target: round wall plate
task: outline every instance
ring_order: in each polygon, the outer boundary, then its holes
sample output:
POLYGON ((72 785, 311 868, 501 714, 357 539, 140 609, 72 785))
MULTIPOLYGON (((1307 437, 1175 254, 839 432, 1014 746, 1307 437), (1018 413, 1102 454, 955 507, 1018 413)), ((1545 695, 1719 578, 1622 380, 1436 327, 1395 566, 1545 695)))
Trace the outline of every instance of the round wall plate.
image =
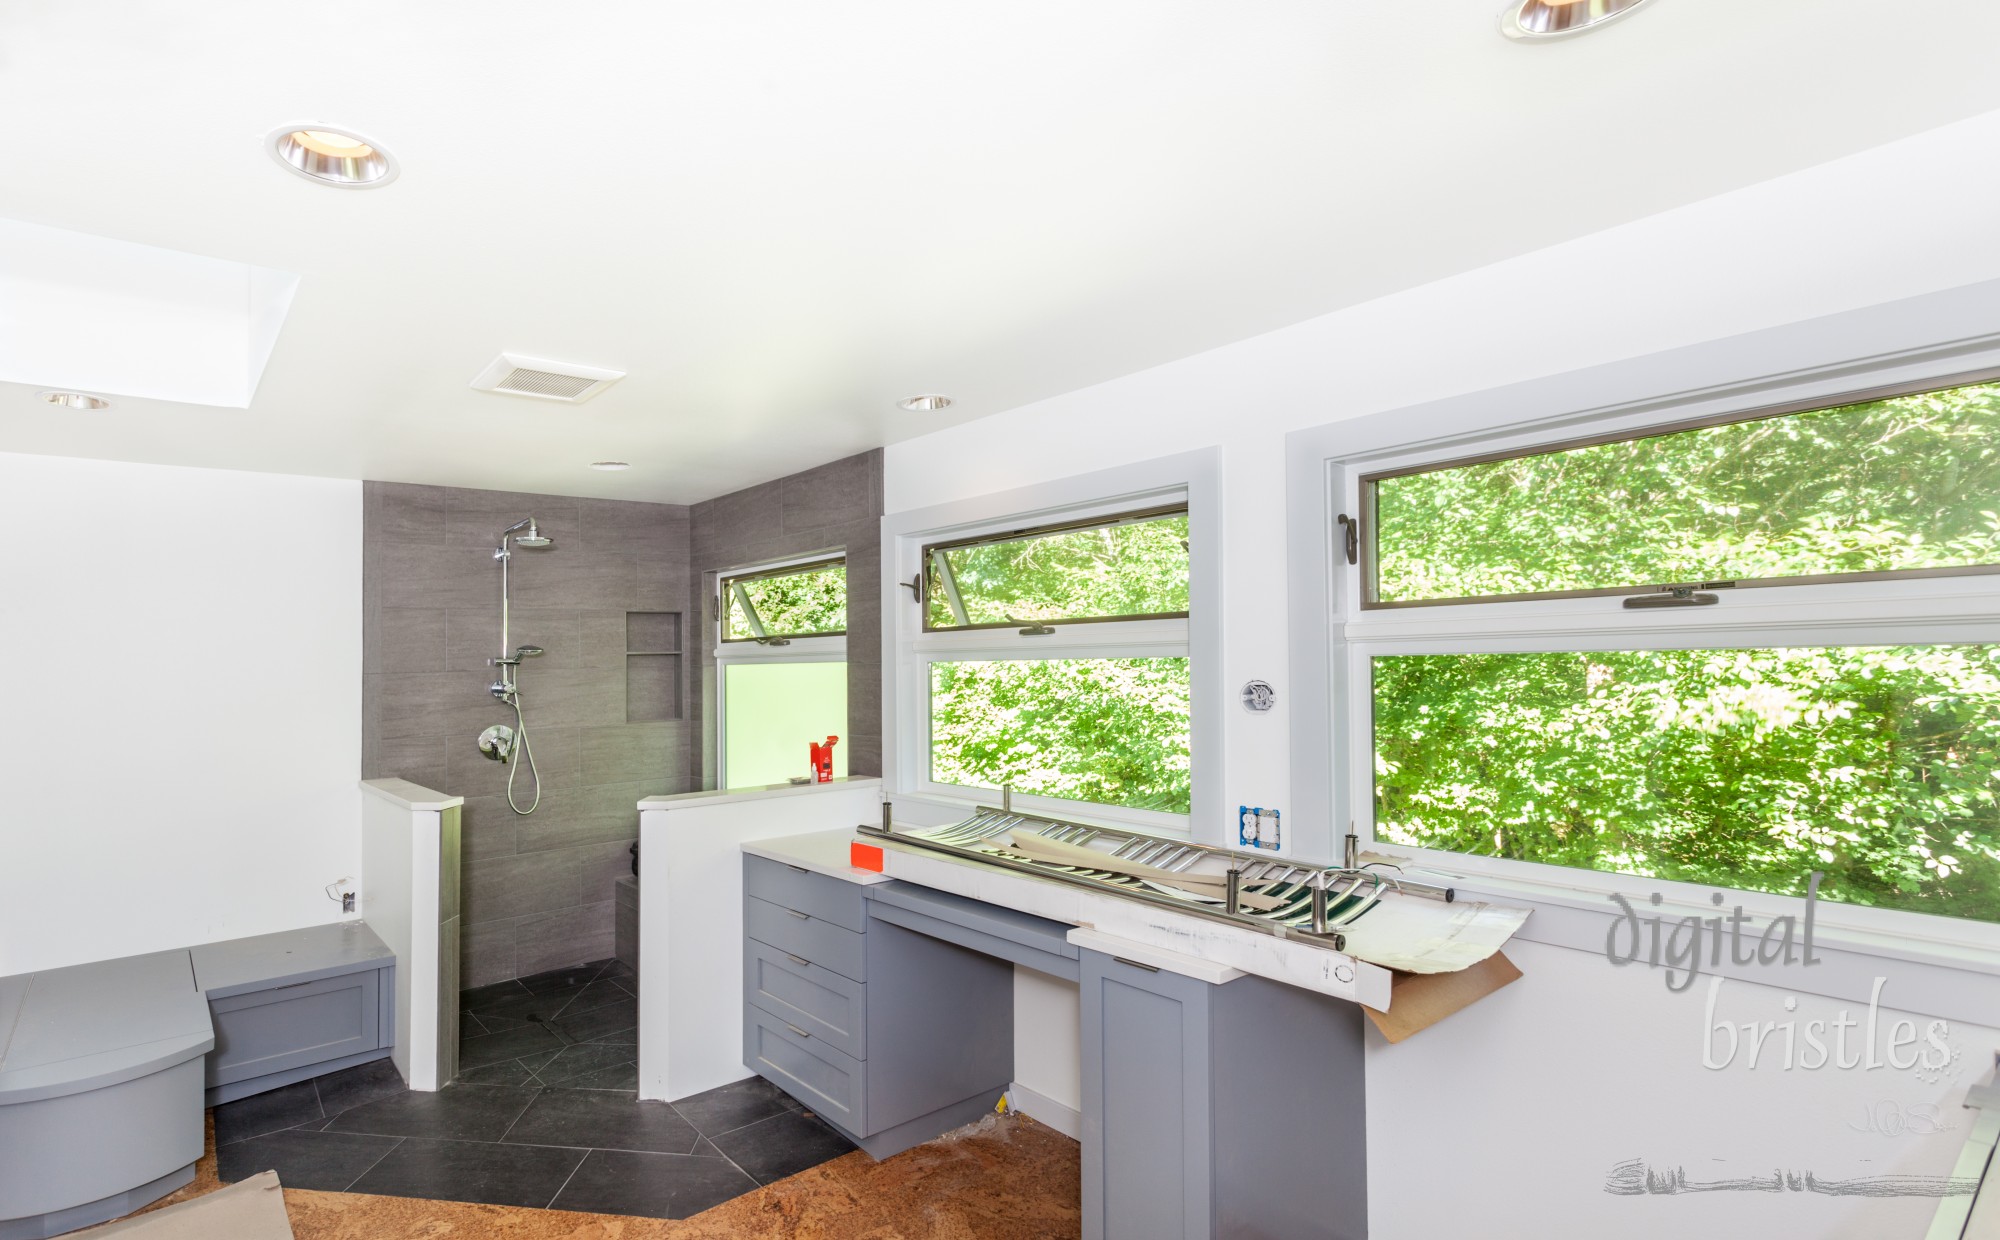
POLYGON ((1269 712, 1275 706, 1275 691, 1269 683, 1261 680, 1253 680, 1246 683, 1241 690, 1241 698, 1246 709, 1254 713, 1269 712))

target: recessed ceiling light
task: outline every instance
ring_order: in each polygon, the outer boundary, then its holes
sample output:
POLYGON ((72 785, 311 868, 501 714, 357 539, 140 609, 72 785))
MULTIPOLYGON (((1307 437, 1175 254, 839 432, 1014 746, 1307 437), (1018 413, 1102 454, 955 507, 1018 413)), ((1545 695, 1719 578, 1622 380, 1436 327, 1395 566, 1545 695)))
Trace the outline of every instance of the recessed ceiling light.
POLYGON ((898 402, 900 408, 907 411, 931 412, 940 411, 950 407, 954 403, 951 397, 939 394, 923 394, 904 399, 898 402))
POLYGON ((315 123, 303 123, 274 130, 266 138, 267 149, 279 164, 295 174, 319 184, 345 188, 373 188, 388 184, 399 175, 399 163, 380 145, 356 133, 315 123))
POLYGON ((47 403, 63 408, 83 410, 102 410, 111 407, 111 402, 103 398, 84 393, 65 391, 44 391, 37 394, 47 403))
POLYGON ((622 471, 630 468, 629 462, 620 461, 598 461, 590 463, 589 468, 596 470, 611 472, 622 471))
POLYGON ((1516 0, 1500 15, 1502 33, 1516 40, 1543 40, 1576 35, 1599 27, 1631 13, 1649 0, 1516 0))

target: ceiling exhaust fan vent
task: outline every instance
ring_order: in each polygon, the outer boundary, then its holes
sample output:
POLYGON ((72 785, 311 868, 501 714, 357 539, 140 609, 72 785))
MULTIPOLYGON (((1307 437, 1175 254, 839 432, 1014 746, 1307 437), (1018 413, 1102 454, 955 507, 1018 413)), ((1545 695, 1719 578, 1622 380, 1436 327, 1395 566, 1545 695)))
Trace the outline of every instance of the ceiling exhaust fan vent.
POLYGON ((609 370, 503 352, 484 368, 471 384, 474 389, 574 404, 585 402, 623 377, 626 372, 609 370))

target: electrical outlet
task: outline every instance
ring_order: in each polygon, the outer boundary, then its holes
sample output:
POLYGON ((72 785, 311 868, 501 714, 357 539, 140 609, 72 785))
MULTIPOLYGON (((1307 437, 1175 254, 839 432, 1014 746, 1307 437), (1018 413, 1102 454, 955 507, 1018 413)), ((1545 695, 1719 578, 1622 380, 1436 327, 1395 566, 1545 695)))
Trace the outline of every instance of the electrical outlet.
POLYGON ((1260 807, 1239 806, 1239 846, 1274 851, 1282 847, 1280 810, 1260 807))

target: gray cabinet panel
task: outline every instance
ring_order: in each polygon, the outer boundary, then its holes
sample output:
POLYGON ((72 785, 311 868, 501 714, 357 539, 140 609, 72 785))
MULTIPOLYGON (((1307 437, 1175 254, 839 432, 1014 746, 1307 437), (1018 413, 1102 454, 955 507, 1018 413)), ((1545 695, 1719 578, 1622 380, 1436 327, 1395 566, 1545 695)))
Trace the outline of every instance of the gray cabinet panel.
POLYGON ((865 986, 824 967, 753 940, 745 943, 745 996, 748 1002, 806 1031, 858 1059, 867 1058, 865 1035, 865 986))
POLYGON ((744 1005, 745 1064, 819 1112, 825 1118, 853 1134, 867 1135, 866 1065, 751 1004, 744 1005))
POLYGON ((865 929, 865 904, 862 887, 765 858, 746 855, 744 875, 746 894, 799 911, 858 933, 865 929))
POLYGON ((1267 1240, 1308 1236, 1330 1240, 1365 1240, 1367 1229, 1364 1071, 1361 1014, 1356 1005, 1252 975, 1217 986, 1084 950, 1082 954, 1083 1232, 1084 1240, 1267 1240))
MULTIPOLYGON (((438 1012, 436 1060, 438 1085, 442 1086, 456 1079, 460 1028, 460 919, 455 916, 443 921, 438 932, 438 1012)), ((393 1044, 392 1033, 383 1045, 393 1044)), ((386 993, 393 996, 393 989, 387 989, 386 993)), ((385 979, 394 975, 384 972, 385 979)))
POLYGON ((745 897, 745 931, 748 937, 830 969, 857 982, 867 981, 863 935, 795 909, 752 897, 745 897))
POLYGON ((210 1005, 217 1045, 208 1059, 207 1084, 215 1086, 378 1048, 381 1044, 379 1013, 382 974, 372 970, 212 1000, 210 1005))
POLYGON ((869 961, 867 1049, 870 1065, 867 1136, 984 1094, 989 1109, 1010 1082, 1013 1068, 1013 969, 1005 961, 873 919, 866 936, 869 961))
POLYGON ((889 923, 981 953, 1068 980, 1077 980, 1078 970, 1076 959, 935 916, 930 913, 871 901, 870 917, 873 921, 889 923))
POLYGON ((1176 974, 1154 971, 1086 950, 1080 960, 1082 993, 1083 1233, 1085 1240, 1203 1240, 1211 1235, 1210 1029, 1208 984, 1176 974))
POLYGON ((978 935, 985 941, 1002 940, 1046 954, 1076 960, 1080 950, 1068 941, 1069 924, 903 881, 892 881, 870 887, 866 893, 873 915, 897 921, 885 911, 891 908, 921 914, 978 935))

